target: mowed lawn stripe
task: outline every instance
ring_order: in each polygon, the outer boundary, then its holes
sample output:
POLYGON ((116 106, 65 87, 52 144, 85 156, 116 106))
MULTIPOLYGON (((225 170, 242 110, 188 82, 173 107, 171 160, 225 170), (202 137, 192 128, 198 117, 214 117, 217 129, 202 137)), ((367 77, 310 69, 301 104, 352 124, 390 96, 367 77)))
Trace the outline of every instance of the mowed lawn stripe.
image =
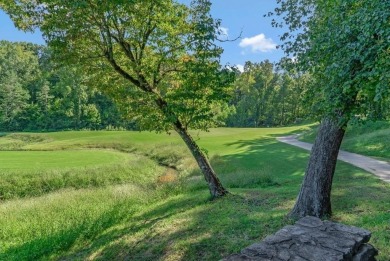
POLYGON ((0 151, 0 174, 8 170, 42 170, 53 169, 76 168, 92 166, 96 167, 100 165, 113 164, 123 161, 127 156, 126 154, 105 150, 73 150, 69 151, 0 151))

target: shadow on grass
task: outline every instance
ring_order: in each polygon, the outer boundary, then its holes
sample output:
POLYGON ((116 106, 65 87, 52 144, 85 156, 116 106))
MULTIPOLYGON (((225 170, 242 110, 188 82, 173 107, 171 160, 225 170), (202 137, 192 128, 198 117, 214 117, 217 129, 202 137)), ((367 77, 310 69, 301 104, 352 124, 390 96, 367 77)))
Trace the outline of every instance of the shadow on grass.
POLYGON ((337 165, 332 192, 332 202, 333 214, 332 219, 336 221, 355 226, 364 228, 370 231, 372 235, 370 242, 373 245, 379 250, 378 260, 390 260, 390 226, 390 184, 380 180, 372 175, 357 168, 351 166, 345 163, 337 165))
POLYGON ((170 260, 217 260, 229 254, 233 248, 235 252, 250 242, 254 242, 267 234, 275 231, 286 222, 283 211, 272 210, 273 205, 266 198, 253 200, 246 192, 240 196, 230 195, 225 198, 213 201, 209 201, 206 193, 198 193, 190 196, 184 195, 173 198, 164 203, 133 217, 130 222, 109 231, 96 238, 88 247, 79 252, 62 257, 63 260, 83 259, 120 260, 163 260, 169 257, 170 260), (260 225, 260 221, 267 223, 260 225))
MULTIPOLYGON (((263 139, 247 140, 226 144, 240 149, 242 153, 215 157, 212 162, 224 183, 234 194, 217 200, 209 201, 209 196, 202 179, 203 188, 185 190, 176 196, 170 195, 151 205, 145 206, 142 211, 132 212, 129 204, 113 206, 112 210, 97 218, 92 222, 65 230, 60 234, 39 238, 7 251, 0 259, 12 260, 16 253, 23 253, 23 259, 37 259, 61 256, 61 260, 167 260, 217 260, 259 240, 292 222, 284 217, 293 205, 301 183, 303 172, 307 162, 308 152, 276 141, 272 138, 263 139), (262 187, 258 184, 252 188, 253 181, 264 175, 270 175, 277 184, 262 187), (248 184, 237 181, 249 179, 255 177, 248 184)), ((346 164, 341 164, 337 169, 334 182, 333 196, 335 219, 353 225, 358 225, 370 230, 388 231, 390 212, 383 213, 386 208, 390 211, 390 187, 346 164), (350 215, 349 222, 345 216, 350 215)), ((375 246, 381 249, 390 243, 382 232, 375 246)))
MULTIPOLYGON (((87 220, 77 226, 61 230, 61 231, 51 235, 42 235, 33 240, 16 247, 12 247, 2 254, 0 252, 0 260, 39 260, 46 257, 46 258, 55 254, 67 251, 79 240, 87 239, 92 240, 98 236, 103 231, 119 223, 132 214, 136 210, 130 210, 119 203, 111 209, 111 211, 107 212, 93 220, 87 220)), ((38 230, 36 234, 40 234, 38 230)))
POLYGON ((390 217, 390 184, 380 180, 372 174, 343 162, 338 162, 334 178, 332 200, 335 211, 339 211, 342 213, 353 213, 357 215, 356 220, 361 219, 358 215, 359 212, 365 212, 371 209, 379 208, 389 213, 389 219, 390 217))
POLYGON ((308 153, 301 149, 278 142, 273 137, 250 140, 241 140, 226 144, 227 146, 231 146, 242 152, 238 154, 226 155, 221 157, 224 164, 214 164, 213 160, 211 165, 215 166, 217 173, 219 173, 221 180, 228 186, 232 175, 239 173, 238 178, 242 180, 250 179, 257 175, 261 178, 265 176, 270 177, 276 183, 283 186, 284 184, 291 183, 299 184, 301 182, 308 157, 308 153))

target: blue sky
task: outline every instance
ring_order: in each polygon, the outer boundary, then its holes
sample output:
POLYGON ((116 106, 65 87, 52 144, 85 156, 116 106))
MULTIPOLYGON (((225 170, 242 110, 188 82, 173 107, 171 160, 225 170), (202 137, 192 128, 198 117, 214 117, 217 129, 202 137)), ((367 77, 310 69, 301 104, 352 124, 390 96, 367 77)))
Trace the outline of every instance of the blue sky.
MULTIPOLYGON (((222 20, 222 26, 221 30, 226 31, 229 39, 234 39, 241 34, 241 38, 233 42, 225 42, 220 44, 225 50, 222 56, 222 63, 241 66, 245 64, 245 61, 259 62, 267 59, 271 61, 277 61, 283 56, 283 52, 275 47, 279 43, 279 36, 283 32, 271 26, 271 19, 262 16, 272 10, 276 7, 276 0, 212 0, 213 5, 211 11, 214 18, 218 18, 222 20)), ((19 31, 14 27, 12 22, 4 12, 0 11, 0 40, 19 41, 25 41, 40 44, 44 44, 44 40, 39 32, 33 33, 26 33, 19 31)), ((181 0, 179 1, 187 4, 191 0, 181 0)))

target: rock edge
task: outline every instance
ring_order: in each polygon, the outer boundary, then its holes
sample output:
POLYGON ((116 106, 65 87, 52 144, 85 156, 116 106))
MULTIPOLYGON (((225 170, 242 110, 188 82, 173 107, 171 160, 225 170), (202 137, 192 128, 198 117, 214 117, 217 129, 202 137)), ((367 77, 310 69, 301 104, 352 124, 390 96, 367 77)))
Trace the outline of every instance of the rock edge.
POLYGON ((259 261, 376 261, 375 256, 379 253, 372 245, 368 244, 371 234, 370 232, 364 229, 356 227, 328 221, 323 221, 319 218, 307 216, 299 220, 293 225, 286 226, 274 234, 266 237, 263 241, 251 245, 243 249, 240 254, 234 254, 223 259, 223 261, 240 261, 244 260, 259 261))

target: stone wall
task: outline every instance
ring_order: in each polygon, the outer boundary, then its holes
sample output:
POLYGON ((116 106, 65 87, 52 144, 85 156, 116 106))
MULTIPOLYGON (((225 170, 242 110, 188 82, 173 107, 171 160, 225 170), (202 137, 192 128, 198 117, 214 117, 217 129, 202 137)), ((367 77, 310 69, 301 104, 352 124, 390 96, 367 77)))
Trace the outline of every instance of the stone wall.
POLYGON ((377 251, 374 247, 367 243, 371 235, 370 231, 355 227, 327 221, 322 221, 318 218, 312 217, 305 217, 296 222, 294 226, 290 225, 284 227, 273 235, 266 237, 263 241, 254 244, 242 250, 240 254, 234 254, 222 260, 227 261, 255 260, 262 261, 339 261, 343 260, 348 261, 370 261, 375 260, 374 256, 377 255, 377 251))

